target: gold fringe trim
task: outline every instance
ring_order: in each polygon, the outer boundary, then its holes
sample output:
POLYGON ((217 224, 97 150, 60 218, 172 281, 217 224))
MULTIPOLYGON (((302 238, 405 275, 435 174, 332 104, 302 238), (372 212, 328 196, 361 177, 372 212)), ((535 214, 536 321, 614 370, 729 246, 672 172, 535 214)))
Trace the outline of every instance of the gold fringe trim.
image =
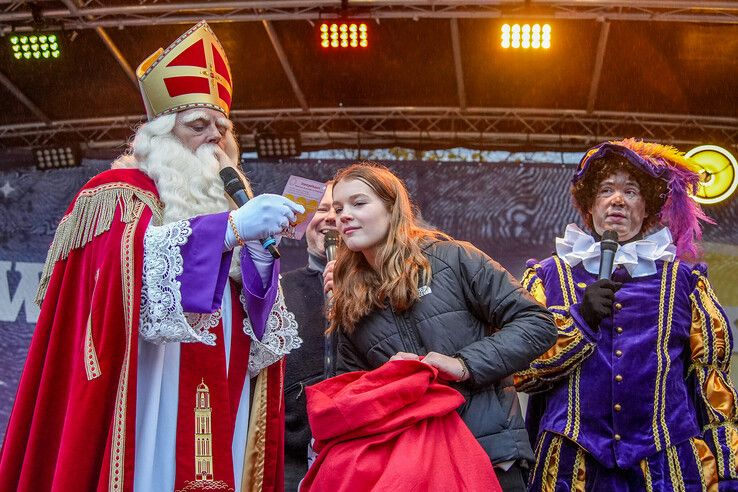
POLYGON ((157 223, 161 222, 163 205, 153 193, 123 182, 106 183, 94 188, 82 190, 79 194, 71 212, 63 217, 58 226, 46 259, 35 301, 40 306, 45 296, 53 269, 58 261, 66 259, 72 250, 83 247, 95 238, 110 229, 117 209, 121 208, 123 222, 128 223, 139 218, 141 209, 132 207, 136 200, 142 202, 152 210, 157 223))

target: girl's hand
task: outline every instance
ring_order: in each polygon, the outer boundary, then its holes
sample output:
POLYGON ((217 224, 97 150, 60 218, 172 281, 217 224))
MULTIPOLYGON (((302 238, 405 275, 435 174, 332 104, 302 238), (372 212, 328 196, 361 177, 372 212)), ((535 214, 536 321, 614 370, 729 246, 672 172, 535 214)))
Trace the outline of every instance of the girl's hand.
POLYGON ((335 267, 336 259, 327 263, 323 273, 324 291, 325 294, 333 290, 333 272, 335 267))
POLYGON ((448 356, 435 352, 430 352, 423 358, 422 362, 427 364, 437 369, 441 378, 450 381, 457 382, 466 381, 469 377, 469 373, 463 362, 457 358, 448 356))
POLYGON ((389 359, 390 361, 401 360, 418 360, 419 358, 420 357, 416 354, 403 352, 398 352, 393 356, 389 359))

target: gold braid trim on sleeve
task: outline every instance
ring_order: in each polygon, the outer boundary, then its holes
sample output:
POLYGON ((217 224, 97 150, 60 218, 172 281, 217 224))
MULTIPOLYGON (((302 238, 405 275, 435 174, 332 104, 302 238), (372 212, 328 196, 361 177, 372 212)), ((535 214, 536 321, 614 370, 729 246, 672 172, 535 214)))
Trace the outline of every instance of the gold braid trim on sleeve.
POLYGON ((72 250, 84 247, 96 237, 110 230, 116 210, 120 205, 124 224, 139 218, 142 209, 132 207, 136 200, 142 202, 152 210, 156 222, 161 222, 162 204, 153 193, 123 182, 105 183, 94 188, 82 190, 78 195, 72 210, 60 220, 46 259, 35 301, 40 306, 45 296, 54 267, 58 261, 66 259, 72 250))
POLYGON ((537 264, 533 267, 526 270, 521 283, 526 290, 531 294, 538 303, 545 307, 547 303, 545 291, 541 280, 537 272, 537 268, 541 266, 537 264))

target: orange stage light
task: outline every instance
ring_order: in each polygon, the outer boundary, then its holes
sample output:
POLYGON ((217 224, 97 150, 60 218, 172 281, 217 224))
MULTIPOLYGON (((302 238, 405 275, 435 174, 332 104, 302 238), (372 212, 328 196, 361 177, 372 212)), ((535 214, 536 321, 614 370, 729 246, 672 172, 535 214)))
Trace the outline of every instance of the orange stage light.
POLYGON ((320 34, 320 46, 327 49, 338 48, 368 48, 368 27, 366 23, 360 22, 336 22, 334 23, 322 23, 319 28, 320 34))
POLYGON ((501 28, 501 47, 505 49, 549 49, 551 46, 551 27, 548 23, 543 25, 537 24, 503 24, 501 28))

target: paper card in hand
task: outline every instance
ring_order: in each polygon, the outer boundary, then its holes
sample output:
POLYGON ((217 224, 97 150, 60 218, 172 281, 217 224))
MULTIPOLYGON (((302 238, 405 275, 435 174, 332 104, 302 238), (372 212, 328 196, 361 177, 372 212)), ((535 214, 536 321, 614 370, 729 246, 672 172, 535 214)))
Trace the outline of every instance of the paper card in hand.
POLYGON ((299 240, 303 237, 309 223, 316 211, 319 203, 326 189, 326 184, 324 183, 293 175, 289 177, 282 195, 299 204, 303 205, 305 209, 304 213, 298 215, 296 223, 290 226, 283 236, 289 238, 299 240))

